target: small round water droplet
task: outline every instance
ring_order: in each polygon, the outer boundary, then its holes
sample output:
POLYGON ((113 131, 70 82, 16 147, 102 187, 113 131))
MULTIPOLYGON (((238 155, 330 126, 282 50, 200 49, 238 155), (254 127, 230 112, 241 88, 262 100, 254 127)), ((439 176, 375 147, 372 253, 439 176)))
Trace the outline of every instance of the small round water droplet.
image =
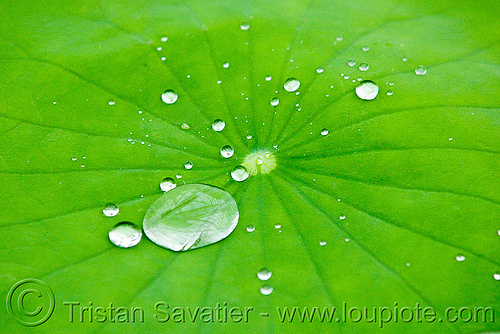
POLYGON ((281 227, 281 225, 280 224, 276 224, 275 227, 276 229, 280 229, 281 227))
POLYGON ((176 178, 179 179, 183 178, 182 177, 182 174, 178 173, 177 175, 176 173, 176 178))
POLYGON ((128 222, 120 222, 113 227, 108 234, 110 241, 118 247, 127 248, 133 247, 139 243, 142 237, 142 233, 138 226, 132 223, 128 222))
POLYGON ((73 161, 77 161, 77 157, 75 156, 74 156, 70 159, 73 161))
POLYGON ((321 135, 324 136, 328 135, 329 134, 329 130, 325 128, 321 130, 321 135))
POLYGON ((225 122, 220 119, 217 119, 213 121, 212 126, 213 130, 218 131, 216 132, 221 132, 225 127, 225 122))
POLYGON ((388 97, 389 96, 393 95, 393 91, 392 90, 388 90, 387 93, 388 97))
POLYGON ((240 26, 241 30, 248 30, 250 28, 250 24, 246 23, 242 23, 240 26))
POLYGON ((426 74, 426 70, 424 66, 423 65, 419 65, 415 70, 415 73, 418 75, 424 75, 426 74))
POLYGON ((300 81, 294 78, 289 78, 285 81, 284 85, 284 89, 289 92, 295 92, 300 86, 300 81))
POLYGON ((252 135, 250 134, 249 134, 245 137, 249 140, 252 139, 252 135))
POLYGON ((251 233, 255 231, 255 226, 253 225, 248 225, 246 228, 247 232, 251 233))
POLYGON ((160 189, 165 192, 169 191, 175 188, 176 187, 176 183, 173 178, 167 177, 162 180, 160 184, 160 189))
POLYGON ((324 69, 322 67, 318 67, 316 70, 317 73, 323 73, 324 69))
POLYGON ((361 63, 359 66, 359 70, 362 71, 367 71, 369 69, 369 65, 366 63, 361 63))
POLYGON ((234 152, 234 148, 229 145, 224 145, 220 150, 220 154, 225 158, 229 158, 233 156, 234 152))
POLYGON ((406 62, 408 60, 405 56, 404 58, 403 56, 402 61, 406 62))
POLYGON ((262 269, 258 271, 257 275, 260 280, 265 281, 270 279, 272 275, 272 272, 265 268, 262 268, 262 269))
POLYGON ((360 98, 364 100, 371 100, 375 99, 378 94, 379 90, 379 88, 374 82, 369 80, 364 80, 366 81, 362 81, 358 87, 356 87, 356 95, 360 98))
POLYGON ((243 166, 236 166, 231 172, 231 177, 236 181, 241 182, 246 180, 249 176, 249 175, 245 167, 243 166))
POLYGON ((108 102, 109 105, 112 106, 116 103, 115 102, 113 99, 110 99, 108 102))
POLYGON ((346 216, 344 215, 340 215, 339 218, 341 220, 345 220, 346 218, 346 216))
POLYGON ((278 106, 280 101, 279 100, 277 97, 273 97, 270 101, 271 106, 275 107, 278 106))
POLYGON ((369 47, 368 46, 364 46, 363 48, 362 46, 362 51, 366 52, 369 51, 369 47))
POLYGON ((500 237, 500 228, 497 232, 497 233, 500 237))
POLYGON ((465 260, 465 256, 462 254, 460 254, 455 257, 457 261, 461 262, 465 260))
POLYGON ((495 273, 493 276, 495 280, 500 281, 500 273, 495 273))
POLYGON ((269 75, 265 77, 265 80, 269 82, 270 81, 272 80, 272 76, 270 75, 269 75))
POLYGON ((350 240, 350 238, 345 238, 344 240, 347 242, 351 241, 350 240))
POLYGON ((184 130, 190 130, 191 128, 191 126, 190 125, 186 123, 182 123, 180 126, 181 129, 184 130))
POLYGON ((351 59, 348 60, 348 64, 351 68, 352 67, 356 65, 356 61, 355 60, 351 58, 351 59))
POLYGON ((165 37, 161 37, 161 41, 164 42, 168 41, 168 37, 164 36, 165 37))
POLYGON ((230 64, 227 62, 223 64, 223 68, 227 69, 227 67, 228 69, 230 64))
POLYGON ((260 288, 260 292, 264 295, 269 295, 273 292, 273 288, 270 286, 264 286, 260 288))
POLYGON ((172 104, 176 102, 178 98, 178 96, 173 90, 169 89, 168 89, 164 91, 164 92, 161 96, 163 102, 167 104, 172 104))
POLYGON ((110 203, 106 204, 103 210, 104 215, 108 217, 112 217, 116 216, 119 212, 119 208, 113 203, 110 203))
POLYGON ((193 163, 191 161, 187 161, 186 163, 185 161, 184 168, 188 170, 189 170, 193 168, 193 163))
POLYGON ((323 240, 319 242, 320 247, 321 246, 325 246, 327 243, 327 242, 323 240))

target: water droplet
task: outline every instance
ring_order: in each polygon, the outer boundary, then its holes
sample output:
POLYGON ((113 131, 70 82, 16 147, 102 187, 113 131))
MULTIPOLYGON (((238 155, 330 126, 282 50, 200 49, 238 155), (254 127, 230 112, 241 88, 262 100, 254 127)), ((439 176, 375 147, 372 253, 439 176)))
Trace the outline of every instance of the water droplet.
POLYGON ((264 295, 269 295, 273 292, 273 288, 270 286, 264 286, 260 288, 260 292, 264 295))
POLYGON ((465 260, 465 256, 462 254, 460 254, 455 257, 457 261, 461 262, 465 260))
POLYGON ((276 229, 280 229, 281 227, 281 225, 280 224, 276 224, 275 227, 276 229))
POLYGON ((424 66, 423 65, 419 65, 415 70, 415 73, 418 75, 424 75, 426 74, 426 70, 424 66))
POLYGON ((178 173, 177 175, 176 173, 176 178, 179 179, 183 178, 182 177, 182 174, 178 173))
POLYGON ((337 42, 338 41, 342 41, 343 40, 343 36, 341 35, 340 35, 336 37, 337 42))
POLYGON ((250 226, 249 224, 246 228, 247 232, 251 233, 255 231, 255 226, 250 224, 250 226))
POLYGON ((350 238, 345 238, 344 240, 347 242, 351 241, 350 240, 350 238))
POLYGON ((236 166, 231 172, 231 177, 236 181, 241 182, 246 180, 249 176, 249 175, 246 168, 242 166, 236 166))
POLYGON ((220 119, 217 119, 213 121, 212 126, 213 130, 218 131, 216 132, 221 132, 225 127, 225 122, 220 119))
POLYGON ((275 107, 278 106, 280 101, 279 100, 277 97, 273 97, 270 101, 271 106, 275 107))
POLYGON ((118 247, 127 248, 133 247, 139 243, 142 237, 142 233, 137 225, 129 222, 120 222, 113 227, 108 234, 110 241, 118 247))
POLYGON ((359 66, 359 70, 362 71, 367 71, 369 69, 369 65, 366 63, 361 63, 359 66))
POLYGON ((162 99, 164 103, 168 104, 172 104, 176 102, 178 98, 178 96, 173 90, 169 89, 168 89, 164 91, 164 92, 161 96, 162 99))
POLYGON ((327 242, 323 240, 319 242, 320 247, 321 246, 325 246, 327 243, 327 242))
POLYGON ((230 64, 227 62, 223 64, 223 68, 227 69, 227 67, 228 69, 230 64))
POLYGON ((109 105, 112 106, 116 103, 115 102, 113 99, 110 99, 108 102, 109 105))
POLYGON ((352 67, 356 65, 356 61, 355 60, 351 58, 351 59, 348 60, 348 64, 351 68, 352 67))
POLYGON ((500 281, 500 273, 495 273, 493 276, 495 280, 500 281))
POLYGON ((186 123, 182 123, 180 126, 181 129, 184 130, 190 130, 191 128, 191 126, 190 125, 186 123))
POLYGON ((295 92, 300 86, 300 81, 294 78, 289 78, 285 81, 284 85, 284 89, 289 92, 295 92))
POLYGON ((318 67, 316 70, 317 73, 323 73, 324 69, 322 67, 318 67))
POLYGON ((402 61, 406 62, 408 60, 405 56, 404 58, 403 56, 402 61))
POLYGON ((392 90, 388 90, 387 93, 388 97, 389 96, 393 95, 393 91, 392 90))
POLYGON ((76 155, 75 157, 74 155, 71 159, 72 161, 76 161, 77 159, 76 155))
POLYGON ((144 218, 143 228, 146 236, 157 245, 176 251, 184 251, 210 245, 225 238, 232 233, 238 222, 239 216, 237 205, 233 197, 225 191, 219 188, 202 184, 188 184, 177 188, 164 194, 149 207, 144 218))
POLYGON ((165 37, 161 37, 161 41, 164 42, 168 41, 168 37, 164 36, 165 37))
POLYGON ((265 281, 270 279, 272 275, 272 272, 265 268, 262 268, 262 269, 258 271, 257 275, 260 280, 265 281))
POLYGON ((364 80, 366 81, 362 81, 358 87, 356 87, 356 95, 360 98, 364 100, 371 100, 375 99, 378 94, 379 91, 379 87, 373 82, 369 80, 364 80))
POLYGON ((157 47, 157 51, 162 51, 162 47, 157 47))
POLYGON ((270 75, 269 75, 265 77, 265 80, 269 82, 270 81, 272 80, 272 76, 270 75))
POLYGON ((252 139, 252 135, 250 134, 249 134, 245 137, 249 140, 252 139))
POLYGON ((362 46, 362 51, 366 52, 369 51, 369 46, 364 46, 363 48, 362 46))
POLYGON ((160 184, 160 189, 165 192, 167 192, 175 188, 176 187, 176 183, 173 178, 167 177, 162 180, 160 184))
POLYGON ((246 23, 242 23, 240 26, 241 30, 248 30, 250 28, 250 24, 246 23))
POLYGON ((115 204, 111 203, 107 203, 109 204, 106 204, 103 210, 104 215, 108 217, 112 217, 116 216, 119 212, 119 209, 115 204))
POLYGON ((233 156, 234 152, 234 148, 229 145, 224 145, 220 150, 220 154, 225 158, 229 158, 233 156))
POLYGON ((191 161, 187 161, 186 163, 185 161, 184 168, 187 170, 189 170, 193 168, 193 163, 191 161))
POLYGON ((325 136, 329 134, 329 130, 325 128, 321 130, 321 135, 325 136))
POLYGON ((346 218, 346 216, 344 215, 340 215, 339 218, 341 220, 345 220, 346 218))
POLYGON ((500 228, 497 232, 498 235, 500 235, 500 228))

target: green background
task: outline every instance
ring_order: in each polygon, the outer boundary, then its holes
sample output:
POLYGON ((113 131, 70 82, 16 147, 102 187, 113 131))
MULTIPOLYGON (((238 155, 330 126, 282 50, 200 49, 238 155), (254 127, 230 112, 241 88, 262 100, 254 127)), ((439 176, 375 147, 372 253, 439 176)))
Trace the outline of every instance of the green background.
MULTIPOLYGON (((378 325, 365 322, 279 322, 276 307, 341 307, 343 302, 355 307, 414 306, 433 306, 441 319, 446 307, 494 307, 496 323, 471 322, 391 323, 383 327, 388 333, 469 333, 500 330, 500 282, 492 276, 500 272, 499 91, 499 7, 496 1, 281 1, 237 0, 215 1, 0 1, 0 20, 0 297, 5 302, 10 286, 29 276, 42 280, 53 289, 57 306, 47 323, 33 328, 23 327, 0 306, 0 326, 5 333, 109 333, 364 333, 378 331, 378 325), (146 209, 161 195, 160 180, 182 174, 177 184, 206 183, 224 188, 237 199, 241 220, 230 237, 214 245, 178 254, 152 244, 146 237, 133 249, 121 249, 111 244, 106 234, 115 223, 128 220, 141 226, 146 209), (151 315, 156 301, 165 301, 171 306, 214 307, 217 302, 254 309, 248 323, 156 323, 151 315), (82 305, 142 307, 146 313, 145 323, 69 323, 65 301, 79 301, 82 305), (278 167, 267 175, 256 175, 239 184, 227 174, 249 153, 260 148, 274 152, 278 167), (358 77, 376 82, 381 90, 375 101, 362 101, 354 93, 358 77), (299 95, 284 91, 283 82, 291 76, 301 81, 299 95), (165 105, 159 96, 166 89, 172 89, 180 96, 175 104, 165 105), (101 213, 107 202, 117 203, 121 212, 112 219, 101 213), (228 160, 220 156, 219 147, 232 144, 236 154, 228 160), (268 282, 261 282, 255 274, 264 266, 274 273, 268 282), (211 129, 211 122, 218 117, 227 123, 221 134, 211 129), (275 289, 264 297, 258 289, 267 284, 275 289), (413 70, 423 64, 428 72, 420 77, 413 70), (192 171, 182 168, 186 160, 195 163, 192 171), (370 65, 365 73, 357 68, 363 61, 370 65), (268 101, 275 96, 281 101, 275 108, 268 101), (187 132, 179 128, 184 122, 192 126, 187 132), (351 57, 358 63, 354 68, 346 64, 351 57), (256 229, 251 234, 244 228, 251 223, 256 229), (242 22, 251 24, 248 30, 239 29, 242 22), (326 137, 319 134, 324 127, 330 131, 326 137), (456 261, 457 254, 466 256, 463 262, 456 261)), ((33 309, 37 301, 33 296, 25 302, 33 309)))

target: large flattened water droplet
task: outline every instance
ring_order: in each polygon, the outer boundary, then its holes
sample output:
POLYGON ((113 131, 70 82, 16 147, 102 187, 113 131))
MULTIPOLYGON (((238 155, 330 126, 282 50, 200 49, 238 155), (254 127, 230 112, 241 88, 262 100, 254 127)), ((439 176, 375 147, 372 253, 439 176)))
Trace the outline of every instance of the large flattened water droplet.
POLYGON ((289 92, 295 92, 300 86, 300 81, 292 77, 286 80, 284 84, 284 89, 289 92))
POLYGON ((169 191, 177 187, 175 180, 173 178, 167 177, 162 180, 160 184, 160 189, 165 192, 169 191))
POLYGON ((221 132, 225 127, 225 123, 224 121, 220 119, 217 119, 212 122, 212 128, 214 131, 221 132))
POLYGON ((236 181, 241 182, 246 180, 249 176, 249 175, 246 168, 245 167, 240 165, 240 166, 235 167, 231 172, 231 177, 236 181))
POLYGON ((375 99, 378 94, 379 90, 379 88, 374 82, 369 80, 364 80, 366 81, 362 81, 358 87, 356 87, 356 95, 360 98, 364 100, 371 100, 375 99))
POLYGON ((172 104, 176 102, 178 98, 178 96, 172 89, 168 89, 164 91, 161 96, 162 101, 167 104, 172 104))
POLYGON ((229 145, 225 145, 221 147, 220 152, 221 156, 225 158, 229 158, 233 156, 234 152, 234 148, 229 145))
POLYGON ((129 248, 134 246, 138 244, 142 237, 142 233, 137 225, 129 222, 120 222, 113 227, 110 231, 108 235, 111 242, 117 246, 123 248, 129 248))
POLYGON ((179 187, 166 193, 149 207, 145 216, 143 226, 146 236, 157 245, 176 251, 184 251, 201 247, 212 244, 225 238, 232 232, 238 223, 239 215, 237 205, 233 197, 224 190, 211 186, 200 184, 192 184, 179 187))
POLYGON ((103 214, 108 217, 112 217, 116 216, 119 212, 119 208, 113 203, 107 203, 104 208, 103 210, 103 214))
POLYGON ((426 74, 426 70, 424 66, 423 65, 419 65, 415 70, 415 74, 420 75, 424 75, 426 74))

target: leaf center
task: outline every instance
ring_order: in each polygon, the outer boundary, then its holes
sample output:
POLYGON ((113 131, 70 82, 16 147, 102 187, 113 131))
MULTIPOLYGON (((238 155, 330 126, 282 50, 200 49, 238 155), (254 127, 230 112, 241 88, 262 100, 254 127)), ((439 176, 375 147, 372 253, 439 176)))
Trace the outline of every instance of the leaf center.
POLYGON ((253 152, 246 156, 242 165, 247 169, 249 175, 252 176, 256 175, 259 173, 263 174, 267 174, 276 168, 277 163, 276 162, 276 157, 270 152, 266 150, 258 150, 260 151, 253 152))

